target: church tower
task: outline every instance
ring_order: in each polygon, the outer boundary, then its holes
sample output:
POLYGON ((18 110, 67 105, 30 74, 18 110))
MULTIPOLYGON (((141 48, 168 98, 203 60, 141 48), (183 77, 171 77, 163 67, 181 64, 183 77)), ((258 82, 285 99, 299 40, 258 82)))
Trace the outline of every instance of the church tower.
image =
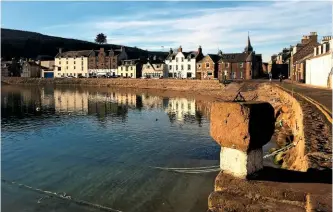
POLYGON ((253 52, 253 46, 252 48, 249 35, 248 33, 248 38, 247 45, 244 50, 244 52, 249 54, 249 53, 253 52))

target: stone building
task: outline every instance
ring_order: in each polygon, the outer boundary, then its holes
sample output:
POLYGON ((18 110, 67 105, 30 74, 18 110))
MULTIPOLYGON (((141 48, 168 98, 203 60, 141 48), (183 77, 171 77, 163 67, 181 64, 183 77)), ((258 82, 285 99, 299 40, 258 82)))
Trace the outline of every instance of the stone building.
POLYGON ((39 65, 34 61, 28 61, 24 62, 24 63, 22 67, 22 71, 21 76, 22 77, 39 78, 41 75, 41 66, 39 65))
POLYGON ((105 51, 104 48, 100 48, 100 50, 88 50, 72 51, 62 52, 61 48, 58 53, 55 57, 55 66, 54 77, 69 77, 67 76, 76 77, 88 77, 94 75, 116 75, 117 69, 118 66, 123 59, 127 59, 127 55, 124 47, 120 48, 122 49, 105 51))
POLYGON ((144 64, 143 63, 142 72, 142 77, 149 78, 162 78, 160 77, 167 78, 168 76, 168 68, 166 64, 162 61, 156 58, 156 56, 152 57, 154 58, 149 58, 148 62, 144 64))
POLYGON ((218 72, 218 80, 229 79, 246 79, 246 80, 255 78, 260 76, 262 72, 262 63, 261 54, 256 54, 252 47, 249 35, 248 38, 247 45, 242 53, 229 53, 227 54, 223 53, 219 61, 218 72))
POLYGON ((317 41, 318 36, 316 32, 310 32, 310 35, 304 35, 302 39, 301 38, 301 43, 299 43, 292 47, 289 66, 290 70, 289 72, 290 76, 289 77, 293 80, 301 82, 305 82, 305 76, 304 69, 296 69, 296 62, 300 63, 301 60, 305 58, 313 52, 314 47, 318 46, 319 44, 317 41))
POLYGON ((324 36, 322 41, 320 45, 314 48, 313 51, 312 56, 306 59, 305 64, 305 72, 306 78, 305 83, 311 85, 328 87, 332 88, 333 86, 332 82, 333 66, 333 58, 332 54, 333 42, 332 36, 324 36))
POLYGON ((125 47, 121 47, 120 49, 105 51, 104 48, 100 48, 100 50, 94 51, 91 52, 89 56, 88 62, 88 66, 89 74, 92 75, 111 75, 115 76, 117 71, 118 66, 122 60, 128 59, 128 56, 125 50, 125 47))
POLYGON ((196 63, 204 57, 201 46, 199 46, 198 51, 187 52, 183 52, 181 45, 175 53, 171 48, 169 54, 166 59, 165 62, 167 64, 169 75, 169 77, 176 78, 190 78, 194 79, 196 75, 196 63))
POLYGON ((219 54, 208 54, 199 61, 197 62, 196 79, 202 79, 200 80, 209 79, 213 79, 218 77, 218 62, 220 59, 222 55, 222 51, 220 51, 219 54))

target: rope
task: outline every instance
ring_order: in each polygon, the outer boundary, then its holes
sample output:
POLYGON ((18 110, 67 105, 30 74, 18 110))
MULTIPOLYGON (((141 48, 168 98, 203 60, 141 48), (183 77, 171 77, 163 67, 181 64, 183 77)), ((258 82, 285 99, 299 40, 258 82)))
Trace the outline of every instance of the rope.
POLYGON ((267 158, 278 154, 279 153, 287 150, 295 146, 295 145, 296 144, 292 143, 288 145, 269 154, 266 155, 262 158, 267 158))
MULTIPOLYGON (((18 186, 24 188, 40 193, 45 194, 49 196, 55 197, 60 199, 65 200, 71 201, 79 205, 89 206, 90 207, 99 209, 104 211, 113 212, 122 212, 122 211, 110 208, 111 207, 108 207, 93 203, 78 199, 72 197, 66 194, 65 192, 59 193, 48 191, 32 187, 24 184, 18 183, 14 181, 10 181, 3 179, 2 178, 2 182, 9 184, 17 185, 18 186)), ((44 198, 42 198, 38 200, 38 204, 42 199, 44 198)))

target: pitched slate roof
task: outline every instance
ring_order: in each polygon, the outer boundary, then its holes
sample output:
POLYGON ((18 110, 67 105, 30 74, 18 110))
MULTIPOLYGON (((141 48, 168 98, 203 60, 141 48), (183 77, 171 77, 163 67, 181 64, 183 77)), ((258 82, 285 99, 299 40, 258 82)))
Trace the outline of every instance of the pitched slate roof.
POLYGON ((38 55, 36 58, 36 60, 45 61, 54 60, 54 57, 47 55, 38 55))
POLYGON ((200 59, 202 60, 200 60, 196 63, 202 63, 204 58, 207 57, 209 57, 214 61, 212 62, 217 63, 221 58, 222 57, 216 54, 208 54, 204 57, 200 59))
POLYGON ((83 50, 79 51, 70 51, 59 53, 55 56, 58 57, 79 57, 84 56, 82 57, 87 57, 93 52, 95 51, 93 50, 83 50))
POLYGON ((252 61, 252 54, 242 53, 230 53, 228 54, 222 54, 222 56, 220 60, 219 61, 234 63, 241 62, 248 62, 252 61))

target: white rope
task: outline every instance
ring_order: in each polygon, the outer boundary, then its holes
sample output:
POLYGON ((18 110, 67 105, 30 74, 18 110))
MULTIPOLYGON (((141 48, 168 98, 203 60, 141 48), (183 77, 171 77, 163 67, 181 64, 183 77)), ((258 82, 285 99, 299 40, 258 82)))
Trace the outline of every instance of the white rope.
POLYGON ((290 149, 290 148, 296 146, 294 145, 296 144, 292 143, 288 145, 269 154, 266 155, 262 158, 267 158, 278 154, 279 153, 287 150, 290 149))
MULTIPOLYGON (((123 212, 119 210, 97 204, 74 198, 68 195, 64 192, 62 193, 58 193, 44 190, 32 187, 24 184, 18 183, 17 183, 14 181, 10 181, 3 179, 2 178, 2 182, 9 184, 13 184, 36 192, 46 194, 49 196, 57 197, 57 198, 70 201, 77 203, 75 204, 83 205, 99 209, 104 211, 115 212, 123 212)), ((37 203, 40 203, 40 200, 44 199, 42 198, 38 200, 37 203)))

